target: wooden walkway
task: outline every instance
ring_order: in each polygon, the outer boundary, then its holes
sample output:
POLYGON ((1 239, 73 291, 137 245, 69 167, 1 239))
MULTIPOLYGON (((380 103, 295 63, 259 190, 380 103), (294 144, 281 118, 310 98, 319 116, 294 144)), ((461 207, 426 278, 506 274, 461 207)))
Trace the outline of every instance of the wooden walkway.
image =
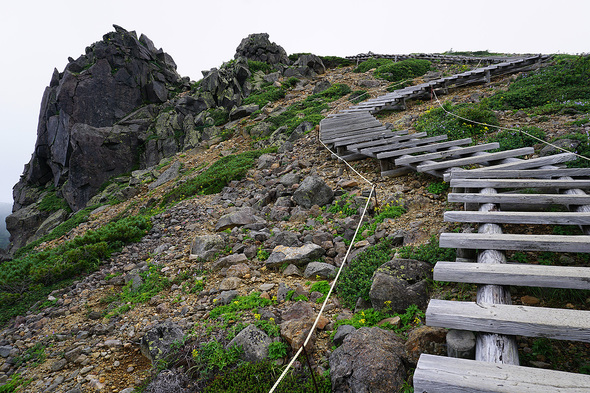
MULTIPOLYGON (((536 307, 512 304, 510 286, 561 288, 580 290, 590 290, 590 267, 551 266, 508 262, 505 251, 572 253, 590 253, 590 168, 564 168, 563 164, 576 158, 572 153, 566 153, 531 159, 516 158, 533 154, 532 147, 491 153, 499 146, 494 143, 471 146, 470 138, 448 142, 446 136, 428 137, 422 133, 410 134, 406 131, 391 131, 384 128, 372 117, 372 113, 403 103, 402 94, 415 98, 426 93, 427 87, 402 89, 401 95, 389 95, 350 109, 322 121, 320 136, 323 142, 335 148, 346 158, 374 157, 382 161, 382 175, 396 175, 410 171, 425 172, 449 181, 453 192, 448 194, 448 202, 463 203, 463 210, 445 212, 444 221, 469 223, 478 228, 477 233, 444 233, 440 235, 440 246, 459 249, 457 261, 439 261, 433 270, 434 280, 478 284, 476 302, 466 302, 431 299, 426 312, 426 325, 476 332, 475 359, 460 359, 423 354, 420 358, 413 379, 415 392, 590 392, 590 375, 579 374, 520 366, 515 336, 539 337, 588 343, 590 339, 590 311, 536 307), (580 227, 582 235, 538 235, 503 232, 503 224, 524 224, 533 226, 564 225, 580 227), (477 166, 469 170, 460 167, 477 166)), ((473 72, 473 81, 492 71, 486 67, 473 72)), ((518 64, 529 66, 542 58, 521 59, 518 64)), ((505 69, 517 70, 516 64, 510 63, 505 69)))
POLYGON ((320 124, 320 138, 323 143, 336 150, 340 156, 349 161, 371 157, 380 160, 382 176, 399 176, 416 170, 441 177, 446 169, 469 164, 489 165, 508 158, 531 154, 533 149, 519 149, 497 153, 486 153, 499 147, 496 143, 477 146, 469 146, 472 142, 470 138, 448 141, 446 135, 427 137, 425 133, 410 134, 406 131, 392 131, 383 126, 372 114, 383 110, 398 109, 406 109, 406 100, 430 97, 433 90, 438 94, 447 94, 449 88, 479 83, 487 83, 493 77, 525 70, 546 59, 546 56, 536 56, 499 63, 402 89, 363 102, 323 119, 320 124))

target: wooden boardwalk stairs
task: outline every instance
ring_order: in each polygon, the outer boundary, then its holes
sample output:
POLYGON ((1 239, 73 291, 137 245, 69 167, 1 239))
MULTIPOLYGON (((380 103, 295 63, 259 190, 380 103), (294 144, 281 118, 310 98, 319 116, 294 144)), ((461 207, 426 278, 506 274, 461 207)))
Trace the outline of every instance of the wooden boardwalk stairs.
MULTIPOLYGON (((371 114, 381 109, 402 105, 406 98, 417 98, 434 88, 443 88, 453 81, 460 81, 465 75, 457 79, 441 80, 402 90, 351 108, 323 121, 321 127, 321 139, 349 159, 364 157, 394 160, 395 167, 383 169, 382 174, 393 175, 412 170, 429 173, 449 181, 452 189, 447 201, 464 204, 464 210, 449 211, 444 214, 444 221, 475 224, 478 228, 477 233, 444 233, 440 235, 440 246, 459 250, 457 261, 440 261, 433 270, 434 280, 478 284, 476 303, 431 299, 426 312, 426 325, 476 332, 475 360, 421 354, 413 379, 415 393, 456 392, 590 392, 590 375, 520 366, 515 336, 540 337, 586 343, 590 342, 590 311, 511 305, 510 286, 561 288, 576 290, 590 290, 590 268, 507 262, 506 251, 573 253, 590 253, 590 195, 586 193, 590 188, 590 168, 565 168, 563 163, 576 159, 575 154, 567 153, 531 159, 515 158, 533 153, 533 148, 517 149, 495 153, 485 151, 498 148, 497 144, 470 146, 471 140, 446 141, 444 137, 428 138, 419 133, 410 135, 405 131, 387 131, 371 114), (547 225, 566 225, 581 227, 582 235, 526 235, 518 224, 527 225, 527 229, 547 225), (479 168, 466 170, 460 167, 476 164, 479 168), (505 228, 518 233, 504 233, 505 228)), ((486 78, 495 70, 486 67, 472 74, 474 78, 486 78)), ((538 61, 539 57, 524 59, 517 64, 528 66, 538 61)), ((507 62, 504 70, 517 69, 513 62, 507 62)))
POLYGON ((432 174, 441 177, 445 169, 468 164, 484 164, 511 157, 515 157, 532 153, 531 149, 519 149, 497 153, 484 153, 498 147, 495 143, 477 146, 469 146, 472 142, 470 138, 448 141, 446 135, 427 137, 425 133, 416 133, 410 134, 406 131, 392 131, 385 128, 372 114, 380 111, 392 109, 405 109, 405 101, 411 99, 430 98, 433 90, 438 94, 446 94, 449 88, 478 83, 487 83, 493 77, 525 70, 544 60, 546 56, 540 55, 496 64, 394 91, 385 95, 365 101, 322 120, 320 124, 320 138, 324 144, 337 151, 339 155, 348 161, 370 157, 378 159, 381 165, 381 176, 399 176, 415 170, 432 174), (431 153, 427 155, 410 156, 417 153, 431 153))

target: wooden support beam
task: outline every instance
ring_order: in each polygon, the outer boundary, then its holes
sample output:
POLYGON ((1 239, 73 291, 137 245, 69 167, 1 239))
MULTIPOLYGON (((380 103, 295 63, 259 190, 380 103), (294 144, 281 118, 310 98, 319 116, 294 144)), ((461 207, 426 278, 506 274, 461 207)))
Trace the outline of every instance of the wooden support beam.
POLYGON ((531 154, 534 152, 534 148, 525 148, 516 149, 493 153, 487 153, 471 157, 457 159, 430 164, 418 165, 417 170, 421 172, 437 170, 453 167, 459 167, 465 165, 501 160, 509 157, 513 157, 531 154))

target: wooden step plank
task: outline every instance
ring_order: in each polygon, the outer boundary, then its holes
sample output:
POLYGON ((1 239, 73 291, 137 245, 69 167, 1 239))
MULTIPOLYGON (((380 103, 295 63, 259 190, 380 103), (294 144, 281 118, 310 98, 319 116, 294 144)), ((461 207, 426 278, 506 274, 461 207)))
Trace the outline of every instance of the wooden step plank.
POLYGON ((439 281, 484 284, 505 285, 556 288, 564 288, 586 290, 590 290, 590 267, 553 266, 535 265, 518 263, 502 264, 489 264, 462 262, 442 262, 436 263, 433 272, 433 279, 439 281))
MULTIPOLYGON (((447 135, 441 135, 433 137, 425 138, 420 139, 420 138, 406 142, 389 145, 381 147, 378 147, 361 149, 359 153, 372 156, 380 152, 387 151, 394 151, 403 148, 410 147, 414 147, 420 145, 428 144, 432 142, 442 141, 447 139, 447 135)), ((416 135, 415 133, 410 135, 416 135)))
POLYGON ((590 195, 574 195, 552 194, 491 194, 469 193, 448 193, 448 202, 469 203, 511 203, 534 204, 547 204, 570 205, 583 205, 590 204, 590 195))
POLYGON ((496 211, 487 212, 471 211, 448 211, 444 213, 444 221, 449 222, 493 223, 524 224, 555 225, 590 225, 590 213, 586 212, 518 212, 496 211))
POLYGON ((583 188, 590 188, 590 180, 549 180, 521 179, 451 179, 450 183, 450 187, 478 188, 485 188, 489 187, 494 188, 550 188, 554 189, 583 188))
POLYGON ((414 392, 443 393, 587 393, 590 389, 590 375, 572 373, 506 364, 493 363, 464 359, 422 354, 419 359, 413 378, 414 392))
POLYGON ((575 252, 585 253, 590 252, 590 236, 536 235, 500 234, 455 233, 442 233, 440 236, 440 247, 447 248, 480 249, 478 250, 511 250, 534 251, 575 252))
POLYGON ((397 150, 390 152, 377 153, 377 159, 384 159, 398 157, 405 155, 414 154, 414 153, 431 152, 450 147, 457 146, 468 145, 472 143, 471 138, 466 138, 464 139, 454 140, 445 142, 433 143, 426 145, 418 147, 414 147, 397 150))
POLYGON ((419 155, 410 157, 405 157, 394 160, 396 165, 405 165, 417 162, 422 162, 427 160, 431 160, 442 159, 453 157, 458 157, 462 155, 470 154, 483 151, 496 149, 499 147, 499 143, 489 143, 487 144, 477 145, 432 153, 419 155))
POLYGON ((329 128, 322 128, 321 131, 324 134, 344 133, 361 129, 379 127, 384 127, 383 124, 376 120, 361 122, 349 124, 349 125, 333 127, 329 128))
POLYGON ((362 127, 358 129, 352 129, 344 131, 334 132, 326 132, 328 133, 321 132, 320 135, 323 140, 333 140, 337 139, 341 137, 356 136, 364 133, 384 131, 389 131, 382 125, 375 125, 370 127, 362 127))
POLYGON ((538 168, 547 165, 551 165, 571 161, 576 159, 575 155, 571 153, 563 153, 550 156, 518 161, 481 168, 474 169, 471 171, 484 171, 488 170, 511 169, 523 169, 538 168))
POLYGON ((381 126, 382 127, 377 127, 373 128, 357 130, 337 135, 326 136, 321 138, 324 143, 331 143, 348 138, 351 139, 357 138, 361 135, 388 135, 391 131, 388 130, 381 126))
MULTIPOLYGON (((362 133, 354 138, 347 137, 346 139, 341 139, 335 142, 334 141, 334 146, 349 146, 348 149, 349 150, 355 149, 350 145, 356 145, 362 143, 372 143, 368 141, 374 141, 376 142, 367 146, 377 146, 385 144, 383 141, 387 141, 389 143, 397 143, 405 141, 409 139, 414 139, 408 135, 394 135, 396 134, 388 130, 388 133, 381 135, 376 136, 370 133, 362 133)), ((423 134, 426 135, 425 131, 423 134)))
POLYGON ((590 311, 522 306, 468 302, 450 301, 435 299, 431 299, 426 312, 426 322, 428 326, 510 335, 518 335, 530 337, 542 337, 563 340, 590 342, 590 311))
MULTIPOLYGON (((391 143, 392 138, 396 138, 397 136, 404 135, 399 133, 403 132, 407 135, 408 130, 402 130, 404 131, 399 131, 395 132, 390 136, 385 136, 378 140, 374 140, 367 142, 357 143, 346 146, 350 149, 356 150, 367 147, 375 146, 381 144, 386 144, 391 143)), ((395 141, 395 139, 392 140, 395 141)))
POLYGON ((487 169, 484 171, 480 171, 466 170, 458 168, 453 168, 450 173, 445 174, 445 181, 449 181, 453 178, 457 179, 476 178, 484 178, 488 179, 495 178, 550 178, 566 176, 575 177, 590 177, 590 168, 567 168, 545 169, 530 169, 526 170, 500 169, 487 169))
POLYGON ((358 138, 363 138, 372 137, 376 139, 379 139, 384 136, 390 135, 391 131, 387 130, 372 131, 368 130, 365 132, 356 132, 349 135, 337 137, 332 137, 328 139, 322 140, 325 143, 333 143, 340 142, 339 145, 341 146, 346 145, 346 142, 355 143, 360 140, 358 138))
POLYGON ((526 148, 515 149, 494 153, 488 153, 476 156, 428 164, 419 165, 416 169, 420 172, 433 171, 453 167, 460 167, 460 166, 505 159, 503 158, 515 157, 534 153, 534 148, 530 147, 524 147, 526 148))

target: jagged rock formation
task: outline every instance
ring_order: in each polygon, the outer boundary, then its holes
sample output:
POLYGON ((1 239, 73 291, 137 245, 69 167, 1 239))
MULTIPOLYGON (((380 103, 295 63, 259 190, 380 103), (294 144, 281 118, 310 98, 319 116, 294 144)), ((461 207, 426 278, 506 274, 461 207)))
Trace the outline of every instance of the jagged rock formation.
POLYGON ((236 50, 235 58, 244 57, 250 60, 265 62, 271 64, 282 64, 289 65, 290 62, 286 52, 281 46, 271 42, 270 42, 268 33, 262 33, 258 34, 251 34, 242 40, 236 50))

